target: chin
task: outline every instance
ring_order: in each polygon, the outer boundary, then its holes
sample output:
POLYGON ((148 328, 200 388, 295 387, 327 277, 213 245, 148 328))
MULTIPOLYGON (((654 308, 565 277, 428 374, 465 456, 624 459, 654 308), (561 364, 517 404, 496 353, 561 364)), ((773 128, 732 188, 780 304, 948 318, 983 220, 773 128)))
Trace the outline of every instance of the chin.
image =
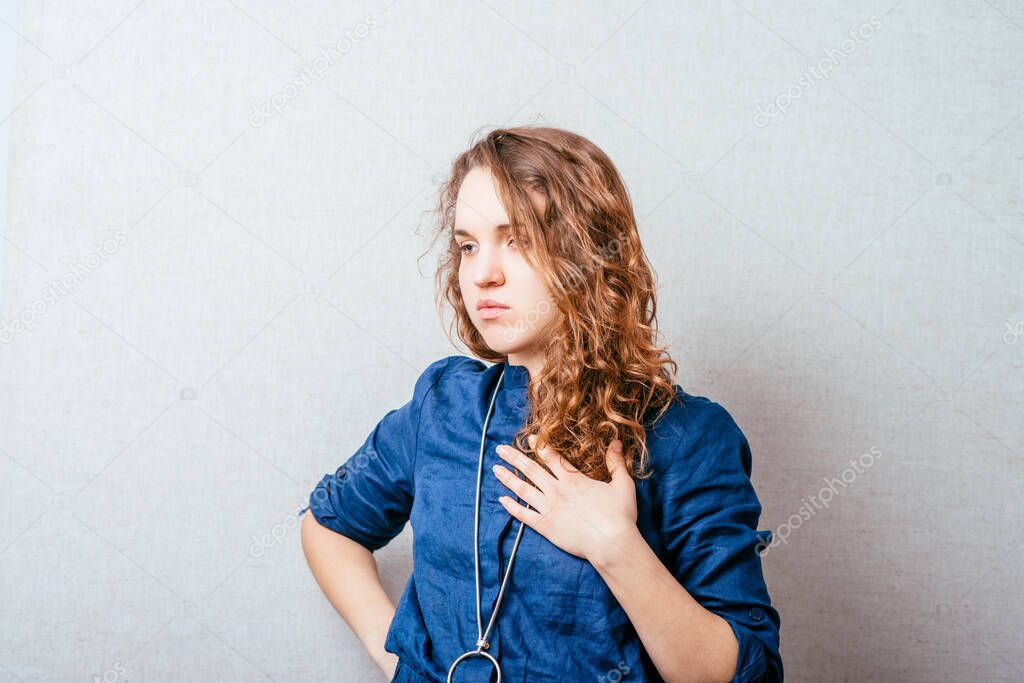
POLYGON ((506 356, 511 353, 515 353, 518 345, 510 344, 501 337, 500 334, 496 335, 492 334, 482 334, 483 338, 489 348, 496 353, 506 356))
POLYGON ((486 344, 494 352, 504 355, 515 353, 523 347, 522 340, 515 338, 511 339, 505 336, 505 331, 509 328, 493 328, 489 329, 485 327, 482 329, 478 328, 478 331, 486 344))

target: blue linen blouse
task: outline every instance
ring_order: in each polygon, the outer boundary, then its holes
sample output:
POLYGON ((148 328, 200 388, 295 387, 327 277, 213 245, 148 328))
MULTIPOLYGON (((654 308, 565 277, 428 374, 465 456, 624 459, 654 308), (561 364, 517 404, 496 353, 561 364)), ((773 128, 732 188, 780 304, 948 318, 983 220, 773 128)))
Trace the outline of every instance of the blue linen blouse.
MULTIPOLYGON (((511 440, 527 418, 529 370, 523 365, 488 364, 465 356, 450 356, 431 363, 416 381, 411 401, 385 414, 363 443, 334 473, 326 474, 311 492, 308 508, 320 524, 375 551, 389 543, 410 521, 413 531, 413 568, 386 636, 384 648, 400 657, 393 680, 402 683, 444 683, 452 661, 475 646, 477 635, 473 539, 474 506, 481 431, 490 399, 503 368, 505 373, 486 436, 480 515, 481 611, 485 629, 520 525, 498 502, 499 495, 515 496, 490 471, 494 463, 506 465, 494 448, 511 440)), ((636 483, 639 531, 663 563, 698 602, 731 624, 740 648, 733 682, 783 682, 778 612, 773 608, 763 577, 758 545, 771 543, 772 532, 756 530, 762 507, 750 480, 751 454, 747 440, 726 409, 705 397, 690 395, 675 385, 677 399, 646 434, 654 475, 636 483)), ((501 662, 504 683, 663 681, 627 616, 596 569, 589 562, 564 551, 526 525, 487 651, 501 662)), ((458 666, 453 682, 496 680, 486 659, 473 656, 458 666)))

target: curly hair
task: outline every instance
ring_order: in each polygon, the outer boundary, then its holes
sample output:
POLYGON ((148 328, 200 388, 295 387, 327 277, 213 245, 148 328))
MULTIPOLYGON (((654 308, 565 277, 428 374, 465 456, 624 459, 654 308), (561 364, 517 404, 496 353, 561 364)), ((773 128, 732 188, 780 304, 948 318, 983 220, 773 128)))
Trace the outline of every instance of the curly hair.
POLYGON ((530 433, 538 436, 538 445, 552 447, 584 475, 607 482, 606 450, 614 438, 620 438, 627 467, 634 479, 649 477, 646 431, 665 412, 676 395, 674 387, 678 366, 664 347, 657 346, 656 279, 642 247, 629 193, 611 159, 590 140, 564 129, 536 125, 494 129, 453 161, 450 176, 440 186, 435 212, 435 239, 448 236, 448 244, 435 273, 437 307, 444 327, 446 303, 455 311, 447 335, 455 325, 460 339, 476 357, 496 363, 507 361, 507 356, 491 349, 469 318, 459 284, 461 252, 452 234, 458 193, 465 176, 474 168, 489 170, 510 220, 510 233, 517 241, 531 246, 522 252, 527 262, 546 283, 554 306, 561 314, 561 324, 542 341, 544 358, 559 360, 545 363, 542 371, 528 383, 530 414, 512 444, 544 466, 525 440, 530 433))

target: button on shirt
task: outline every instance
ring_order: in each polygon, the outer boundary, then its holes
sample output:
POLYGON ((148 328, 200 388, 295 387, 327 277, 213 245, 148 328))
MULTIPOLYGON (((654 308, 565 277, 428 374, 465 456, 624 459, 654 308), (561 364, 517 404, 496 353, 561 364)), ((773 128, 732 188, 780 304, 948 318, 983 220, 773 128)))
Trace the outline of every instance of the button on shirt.
MULTIPOLYGON (((441 683, 455 658, 476 647, 477 633, 473 530, 481 432, 489 403, 501 372, 505 372, 486 434, 480 516, 481 613, 486 629, 520 524, 497 501, 502 494, 520 500, 490 472, 494 464, 506 465, 494 448, 511 440, 528 415, 528 370, 524 365, 488 364, 466 356, 451 356, 431 363, 416 381, 410 402, 385 414, 360 447, 335 472, 325 475, 310 494, 308 509, 320 524, 376 552, 402 531, 408 521, 413 531, 413 568, 383 645, 400 659, 393 680, 406 683, 441 683)), ((662 562, 694 599, 732 625, 740 650, 733 682, 782 682, 784 672, 779 650, 780 617, 770 602, 757 550, 771 541, 771 530, 756 530, 762 507, 750 480, 751 454, 747 440, 725 408, 707 398, 688 394, 676 385, 676 401, 646 432, 652 477, 636 482, 639 531, 662 562)), ((589 562, 564 551, 526 525, 486 651, 501 662, 503 683, 563 683, 567 681, 663 682, 627 616, 598 572, 589 562)), ((453 681, 496 680, 486 659, 473 656, 458 666, 453 681)))

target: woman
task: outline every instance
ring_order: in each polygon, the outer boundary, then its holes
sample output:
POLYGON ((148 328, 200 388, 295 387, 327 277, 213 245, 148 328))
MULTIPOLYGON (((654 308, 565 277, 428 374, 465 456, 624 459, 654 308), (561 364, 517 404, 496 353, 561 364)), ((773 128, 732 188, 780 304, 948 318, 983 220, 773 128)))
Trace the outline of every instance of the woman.
POLYGON ((506 683, 601 681, 783 681, 778 614, 771 604, 757 551, 771 540, 771 532, 755 529, 762 509, 750 479, 751 453, 744 435, 722 405, 685 392, 674 381, 677 365, 656 342, 654 277, 640 243, 631 201, 616 168, 600 149, 583 137, 555 128, 523 127, 495 130, 458 157, 438 202, 438 233, 449 245, 438 271, 438 302, 453 307, 459 337, 477 358, 454 355, 431 363, 417 379, 410 402, 386 414, 361 446, 335 473, 324 476, 312 493, 301 533, 306 556, 317 583, 391 680, 411 683, 500 680, 506 683), (380 586, 372 553, 397 536, 409 520, 413 529, 413 571, 396 610, 380 586))

